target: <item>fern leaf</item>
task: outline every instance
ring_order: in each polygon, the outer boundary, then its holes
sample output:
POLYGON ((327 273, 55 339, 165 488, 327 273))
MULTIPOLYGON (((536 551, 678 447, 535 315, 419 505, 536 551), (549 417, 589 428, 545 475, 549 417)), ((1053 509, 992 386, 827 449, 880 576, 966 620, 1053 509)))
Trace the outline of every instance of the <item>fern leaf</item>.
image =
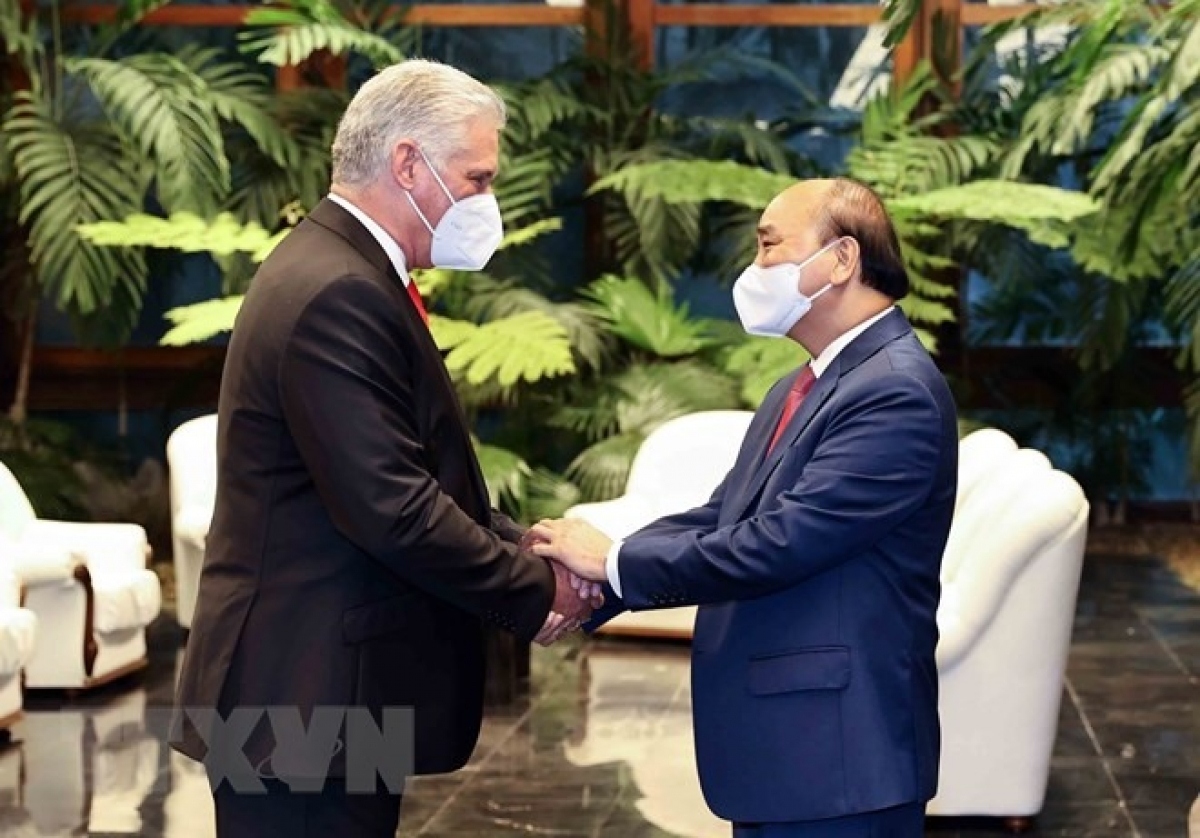
POLYGON ((1027 229, 1034 224, 1048 221, 1071 222, 1098 212, 1100 205, 1094 198, 1079 192, 1041 185, 994 180, 979 180, 968 183, 895 199, 887 203, 890 211, 917 213, 934 218, 968 220, 1002 224, 1027 229))
POLYGON ((532 471, 527 462, 518 454, 505 448, 482 443, 472 437, 473 446, 488 489, 490 504, 495 507, 506 505, 514 506, 519 504, 526 495, 526 484, 532 471))
POLYGON ((165 316, 174 326, 162 337, 160 344, 170 346, 180 346, 204 341, 232 329, 245 297, 238 295, 175 308, 168 311, 165 316))
POLYGON ((795 178, 728 161, 667 160, 626 166, 601 178, 590 189, 591 194, 606 189, 619 192, 631 200, 657 198, 672 204, 696 204, 711 201, 725 201, 756 209, 763 209, 781 191, 796 183, 795 178))
POLYGON ((122 221, 104 221, 80 225, 76 228, 84 239, 98 245, 109 247, 149 247, 179 250, 183 252, 204 252, 220 255, 239 253, 251 254, 254 261, 261 262, 290 230, 285 230, 273 235, 254 222, 243 224, 228 213, 220 213, 211 220, 202 218, 190 212, 178 212, 166 219, 141 213, 130 215, 122 221))
POLYGON ((179 58, 204 85, 204 95, 211 103, 218 117, 242 128, 271 160, 281 166, 294 165, 299 155, 299 150, 295 142, 283 129, 272 113, 274 90, 263 75, 251 71, 242 65, 221 61, 219 52, 214 49, 187 48, 179 53, 179 58))
POLYGON ((694 360, 636 364, 616 375, 613 382, 621 394, 615 405, 617 424, 622 433, 637 430, 648 432, 670 418, 698 411, 736 408, 740 406, 738 381, 711 365, 694 360))
POLYGON ((163 54, 140 54, 117 60, 94 58, 69 58, 64 62, 66 67, 86 80, 107 114, 127 139, 155 161, 158 197, 168 211, 187 209, 202 212, 213 211, 230 189, 230 170, 215 109, 204 93, 203 83, 179 59, 163 54))
POLYGON ((608 437, 586 448, 569 465, 565 473, 580 487, 584 500, 601 500, 619 496, 625 487, 633 459, 645 438, 645 433, 629 432, 608 437))
POLYGON ((676 306, 663 295, 656 296, 645 284, 637 280, 606 276, 589 285, 582 294, 594 303, 593 311, 607 320, 615 334, 632 345, 661 357, 679 357, 693 354, 715 342, 705 322, 689 316, 686 306, 676 306))
POLYGON ((53 103, 21 91, 3 124, 3 140, 17 179, 18 222, 28 225, 32 262, 39 284, 66 310, 85 317, 104 312, 123 331, 133 327, 145 281, 146 269, 141 252, 101 248, 81 240, 74 231, 79 224, 127 214, 140 207, 145 181, 131 164, 118 137, 100 123, 79 120, 77 113, 56 120, 53 103))
POLYGON ((478 384, 494 377, 502 387, 511 387, 521 380, 530 382, 572 373, 575 369, 566 332, 559 323, 541 312, 531 311, 478 325, 431 316, 431 328, 439 348, 450 351, 446 358, 446 366, 452 373, 462 375, 469 383, 478 384))

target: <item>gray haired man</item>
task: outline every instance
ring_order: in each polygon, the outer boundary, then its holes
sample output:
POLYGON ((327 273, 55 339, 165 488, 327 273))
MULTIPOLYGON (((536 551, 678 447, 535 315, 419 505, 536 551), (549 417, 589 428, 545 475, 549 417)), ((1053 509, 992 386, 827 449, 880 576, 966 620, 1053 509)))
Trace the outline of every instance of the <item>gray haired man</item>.
POLYGON ((482 710, 485 623, 546 643, 591 614, 599 590, 520 547, 524 530, 491 508, 469 433, 408 269, 435 266, 467 270, 483 268, 502 239, 500 215, 492 190, 506 109, 492 90, 458 70, 428 61, 408 61, 384 70, 358 91, 341 122, 333 145, 333 190, 263 263, 246 298, 229 345, 219 404, 217 497, 177 699, 174 746, 207 764, 220 836, 395 835, 404 777, 455 770, 469 759, 478 735, 482 710))

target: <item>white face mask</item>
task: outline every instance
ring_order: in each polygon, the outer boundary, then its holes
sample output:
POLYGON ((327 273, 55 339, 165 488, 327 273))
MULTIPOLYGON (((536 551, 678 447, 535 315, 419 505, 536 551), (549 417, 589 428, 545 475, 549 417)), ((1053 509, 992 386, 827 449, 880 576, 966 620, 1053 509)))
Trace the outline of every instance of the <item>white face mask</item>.
POLYGON ((733 286, 733 297, 739 318, 746 332, 753 335, 773 337, 783 337, 810 310, 814 301, 833 286, 830 282, 810 297, 799 291, 799 283, 804 267, 841 240, 840 238, 829 243, 801 263, 784 263, 770 267, 761 267, 756 264, 749 265, 739 277, 733 286))
POLYGON ((434 266, 440 268, 473 271, 481 270, 494 254, 503 239, 503 226, 498 204, 492 193, 478 194, 456 201, 423 151, 417 147, 442 189, 452 203, 434 229, 407 189, 405 193, 413 208, 432 235, 431 260, 434 266))

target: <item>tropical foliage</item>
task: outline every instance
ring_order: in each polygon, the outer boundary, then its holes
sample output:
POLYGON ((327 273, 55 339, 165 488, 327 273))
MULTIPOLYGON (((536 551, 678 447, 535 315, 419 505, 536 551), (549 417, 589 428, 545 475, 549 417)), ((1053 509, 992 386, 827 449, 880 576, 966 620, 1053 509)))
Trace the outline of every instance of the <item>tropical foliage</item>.
MULTIPOLYGON (((700 408, 755 407, 777 377, 804 360, 791 342, 746 338, 732 322, 695 316, 676 296, 698 274, 730 280, 752 256, 754 220, 771 197, 798 177, 845 174, 874 186, 896 221, 914 292, 903 304, 931 348, 960 315, 962 275, 986 276, 993 291, 970 315, 970 338, 1072 344, 1079 374, 1062 383, 1053 417, 1030 414, 1029 433, 1055 426, 1074 453, 1073 468, 1097 495, 1138 490, 1149 439, 1138 347, 1159 339, 1183 345, 1179 365, 1194 374, 1200 363, 1200 235, 1193 207, 1200 196, 1200 118, 1196 114, 1200 0, 1182 0, 1165 11, 1131 0, 1069 0, 989 30, 959 79, 926 68, 868 102, 861 116, 832 115, 787 70, 734 49, 715 49, 658 72, 641 71, 621 26, 606 26, 607 41, 531 80, 496 85, 510 106, 498 194, 509 236, 484 274, 426 271, 417 278, 432 308, 432 327, 478 435, 477 449, 497 501, 527 520, 621 491, 636 448, 657 423, 700 408), (797 105, 775 120, 683 115, 663 105, 668 93, 740 75, 783 85, 797 105), (995 64, 994 47, 1006 34, 1029 27, 1060 26, 1065 37, 995 64), (815 136, 853 141, 844 160, 830 168, 800 150, 815 136)), ((28 228, 34 286, 95 332, 94 312, 105 311, 104 335, 118 341, 133 324, 145 289, 147 248, 211 253, 224 272, 226 297, 171 311, 167 344, 210 339, 231 327, 252 269, 323 194, 329 181, 329 143, 349 93, 318 71, 336 57, 352 80, 411 53, 420 40, 390 3, 289 0, 253 11, 236 55, 195 46, 180 50, 121 50, 132 24, 152 3, 130 3, 124 19, 77 48, 38 34, 56 31, 53 6, 22 23, 15 0, 0 0, 0 32, 32 82, 7 103, 0 171, 16 220, 28 228), (306 62, 309 85, 281 95, 264 83, 276 67, 306 62)), ((890 45, 921 12, 918 0, 885 3, 890 45)), ((1194 461, 1200 466, 1200 385, 1190 389, 1194 461)))
POLYGON ((1065 181, 1080 185, 1102 208, 1093 220, 1070 231, 1069 241, 1042 241, 1039 247, 996 236, 982 242, 995 288, 972 318, 976 335, 998 340, 1040 334, 1042 341, 1072 345, 1079 373, 1059 391, 1064 398, 1050 424, 1080 452, 1075 473, 1094 476, 1092 496, 1114 498, 1118 518, 1125 498, 1141 489, 1148 463, 1149 435, 1156 430, 1143 348, 1157 344, 1182 346, 1177 362, 1186 379, 1193 473, 1200 476, 1200 351, 1200 217, 1192 210, 1200 196, 1200 83, 1200 3, 1190 0, 1160 7, 1131 0, 1068 1, 990 30, 968 67, 955 119, 969 130, 992 136, 1006 151, 1001 163, 1004 176, 1051 183, 1065 181), (988 66, 996 44, 1023 30, 1049 35, 1029 53, 1013 55, 999 67, 988 66))

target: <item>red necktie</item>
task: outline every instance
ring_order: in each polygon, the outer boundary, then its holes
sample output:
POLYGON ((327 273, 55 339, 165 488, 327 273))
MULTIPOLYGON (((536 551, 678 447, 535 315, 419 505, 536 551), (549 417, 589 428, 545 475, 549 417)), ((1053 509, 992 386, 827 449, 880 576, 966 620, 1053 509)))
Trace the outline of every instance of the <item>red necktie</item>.
POLYGON ((809 364, 800 372, 788 393, 777 425, 767 452, 769 456, 790 421, 816 382, 816 375, 809 364))
POLYGON ((408 294, 410 298, 425 324, 428 325, 429 321, 427 312, 424 305, 422 298, 414 280, 410 277, 406 286, 408 294))

